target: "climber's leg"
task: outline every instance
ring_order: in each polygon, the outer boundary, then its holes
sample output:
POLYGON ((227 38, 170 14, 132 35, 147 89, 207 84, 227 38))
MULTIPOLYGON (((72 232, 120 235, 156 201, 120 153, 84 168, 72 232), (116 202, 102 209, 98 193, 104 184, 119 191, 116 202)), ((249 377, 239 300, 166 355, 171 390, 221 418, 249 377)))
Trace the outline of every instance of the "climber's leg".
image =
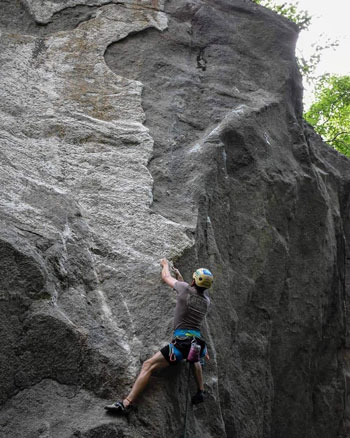
POLYGON ((167 360, 164 357, 161 352, 157 352, 154 356, 147 360, 143 363, 142 368, 135 382, 131 391, 128 395, 123 401, 124 406, 127 407, 136 400, 136 399, 143 391, 147 385, 150 377, 153 371, 167 367, 169 364, 167 360))

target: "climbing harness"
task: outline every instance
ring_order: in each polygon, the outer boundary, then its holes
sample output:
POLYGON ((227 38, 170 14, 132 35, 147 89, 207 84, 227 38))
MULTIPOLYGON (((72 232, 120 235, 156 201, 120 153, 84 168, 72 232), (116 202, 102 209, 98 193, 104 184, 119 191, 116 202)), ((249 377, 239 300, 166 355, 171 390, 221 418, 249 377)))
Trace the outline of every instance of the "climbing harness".
POLYGON ((178 329, 174 331, 174 335, 173 339, 169 345, 169 361, 173 364, 177 362, 181 362, 184 358, 191 362, 197 362, 201 360, 201 356, 205 356, 207 353, 207 348, 205 343, 203 339, 201 339, 201 335, 199 331, 195 330, 178 329))
POLYGON ((174 332, 174 337, 194 337, 201 338, 201 334, 200 331, 196 330, 188 329, 176 329, 174 332))

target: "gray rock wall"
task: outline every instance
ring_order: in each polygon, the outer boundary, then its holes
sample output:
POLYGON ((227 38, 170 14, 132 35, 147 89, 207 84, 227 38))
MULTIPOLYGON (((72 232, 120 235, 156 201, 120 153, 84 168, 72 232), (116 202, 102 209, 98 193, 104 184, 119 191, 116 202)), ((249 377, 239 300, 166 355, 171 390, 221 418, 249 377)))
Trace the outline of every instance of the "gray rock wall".
POLYGON ((109 1, 4 0, 0 4, 0 112, 0 180, 0 285, 0 377, 0 436, 52 438, 176 437, 182 434, 187 386, 187 366, 156 374, 129 421, 104 415, 103 404, 126 395, 143 361, 171 338, 174 295, 160 280, 159 258, 166 256, 175 262, 189 280, 195 267, 208 266, 216 276, 212 294, 213 307, 204 329, 212 359, 204 366, 208 402, 189 410, 190 436, 241 438, 344 438, 350 435, 349 274, 349 209, 350 161, 325 145, 302 120, 302 87, 294 56, 296 26, 247 0, 109 1))

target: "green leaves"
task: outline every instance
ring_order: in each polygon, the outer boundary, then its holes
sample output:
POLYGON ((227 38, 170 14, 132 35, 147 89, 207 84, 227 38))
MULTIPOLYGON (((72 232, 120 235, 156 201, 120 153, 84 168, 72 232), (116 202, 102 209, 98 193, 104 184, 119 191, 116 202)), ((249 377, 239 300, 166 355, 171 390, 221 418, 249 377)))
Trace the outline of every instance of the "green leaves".
POLYGON ((318 81, 315 88, 315 101, 304 115, 304 117, 314 128, 317 133, 321 135, 326 142, 337 150, 350 157, 350 76, 324 75, 318 81))
MULTIPOLYGON (((309 83, 311 83, 318 79, 315 75, 316 68, 320 62, 323 52, 329 49, 333 49, 339 45, 339 41, 334 41, 329 38, 325 39, 325 35, 321 34, 317 42, 311 45, 313 52, 310 56, 306 57, 299 50, 299 54, 297 57, 297 62, 304 79, 309 83)), ((311 23, 312 17, 308 11, 299 9, 299 3, 295 2, 289 3, 285 2, 283 3, 279 0, 251 0, 255 3, 270 9, 296 23, 300 30, 307 30, 311 23)))
POLYGON ((286 2, 282 4, 278 4, 272 0, 251 0, 255 3, 263 6, 270 9, 294 22, 300 29, 300 30, 308 28, 310 24, 312 18, 306 10, 299 10, 299 2, 290 3, 286 2))
MULTIPOLYGON (((326 41, 322 40, 322 34, 319 40, 312 45, 313 53, 306 58, 301 52, 297 58, 298 65, 303 77, 310 84, 315 83, 315 95, 314 102, 308 111, 304 114, 304 118, 312 125, 317 133, 321 135, 326 142, 337 150, 350 157, 350 76, 339 76, 327 74, 320 77, 315 76, 315 72, 324 51, 329 49, 333 49, 339 45, 339 41, 333 41, 328 38, 326 41)), ((288 3, 282 3, 278 0, 251 0, 255 3, 266 7, 287 18, 297 24, 300 30, 307 29, 310 25, 312 18, 307 11, 300 10, 298 2, 288 3)))
POLYGON ((320 78, 314 75, 317 67, 321 60, 322 55, 324 51, 330 49, 334 49, 339 46, 339 40, 332 40, 329 38, 325 39, 323 34, 319 36, 319 41, 312 44, 313 53, 309 57, 305 57, 299 50, 299 56, 297 56, 297 60, 298 66, 303 76, 309 84, 314 82, 320 78))

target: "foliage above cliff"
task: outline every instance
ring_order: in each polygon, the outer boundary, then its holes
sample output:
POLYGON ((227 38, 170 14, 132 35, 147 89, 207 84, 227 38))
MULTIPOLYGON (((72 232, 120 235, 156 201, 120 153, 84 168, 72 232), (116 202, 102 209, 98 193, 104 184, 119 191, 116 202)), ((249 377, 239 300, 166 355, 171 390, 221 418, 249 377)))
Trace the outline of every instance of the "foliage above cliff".
POLYGON ((253 0, 254 3, 259 4, 270 9, 294 22, 301 29, 299 30, 307 29, 310 23, 312 18, 308 11, 299 9, 299 2, 292 3, 286 2, 281 4, 277 4, 274 0, 253 0))
MULTIPOLYGON (((308 83, 312 83, 319 79, 315 75, 316 69, 320 62, 323 52, 329 49, 335 48, 339 45, 339 41, 331 39, 322 34, 319 39, 312 44, 313 53, 306 57, 302 52, 298 50, 298 56, 296 56, 298 66, 303 77, 308 83)), ((291 2, 293 3, 285 2, 281 3, 281 0, 251 0, 255 3, 263 6, 283 16, 296 24, 300 30, 308 30, 311 23, 312 17, 308 11, 300 9, 299 2, 291 2)))
POLYGON ((305 114, 305 118, 324 139, 329 144, 344 154, 350 157, 350 76, 325 75, 319 81, 316 86, 315 95, 315 101, 310 108, 305 114))
MULTIPOLYGON (((301 73, 306 81, 314 86, 314 102, 310 108, 304 115, 305 119, 313 126, 316 132, 322 136, 327 143, 345 155, 350 156, 350 76, 339 76, 327 74, 322 76, 315 76, 316 69, 319 64, 324 51, 338 46, 340 41, 333 41, 329 38, 324 40, 325 35, 321 35, 319 40, 312 44, 313 52, 310 56, 305 56, 301 52, 296 58, 301 73)), ((300 10, 298 2, 288 3, 287 2, 281 3, 280 0, 253 0, 254 2, 270 9, 292 21, 297 24, 300 30, 308 29, 312 18, 308 11, 300 10)))

